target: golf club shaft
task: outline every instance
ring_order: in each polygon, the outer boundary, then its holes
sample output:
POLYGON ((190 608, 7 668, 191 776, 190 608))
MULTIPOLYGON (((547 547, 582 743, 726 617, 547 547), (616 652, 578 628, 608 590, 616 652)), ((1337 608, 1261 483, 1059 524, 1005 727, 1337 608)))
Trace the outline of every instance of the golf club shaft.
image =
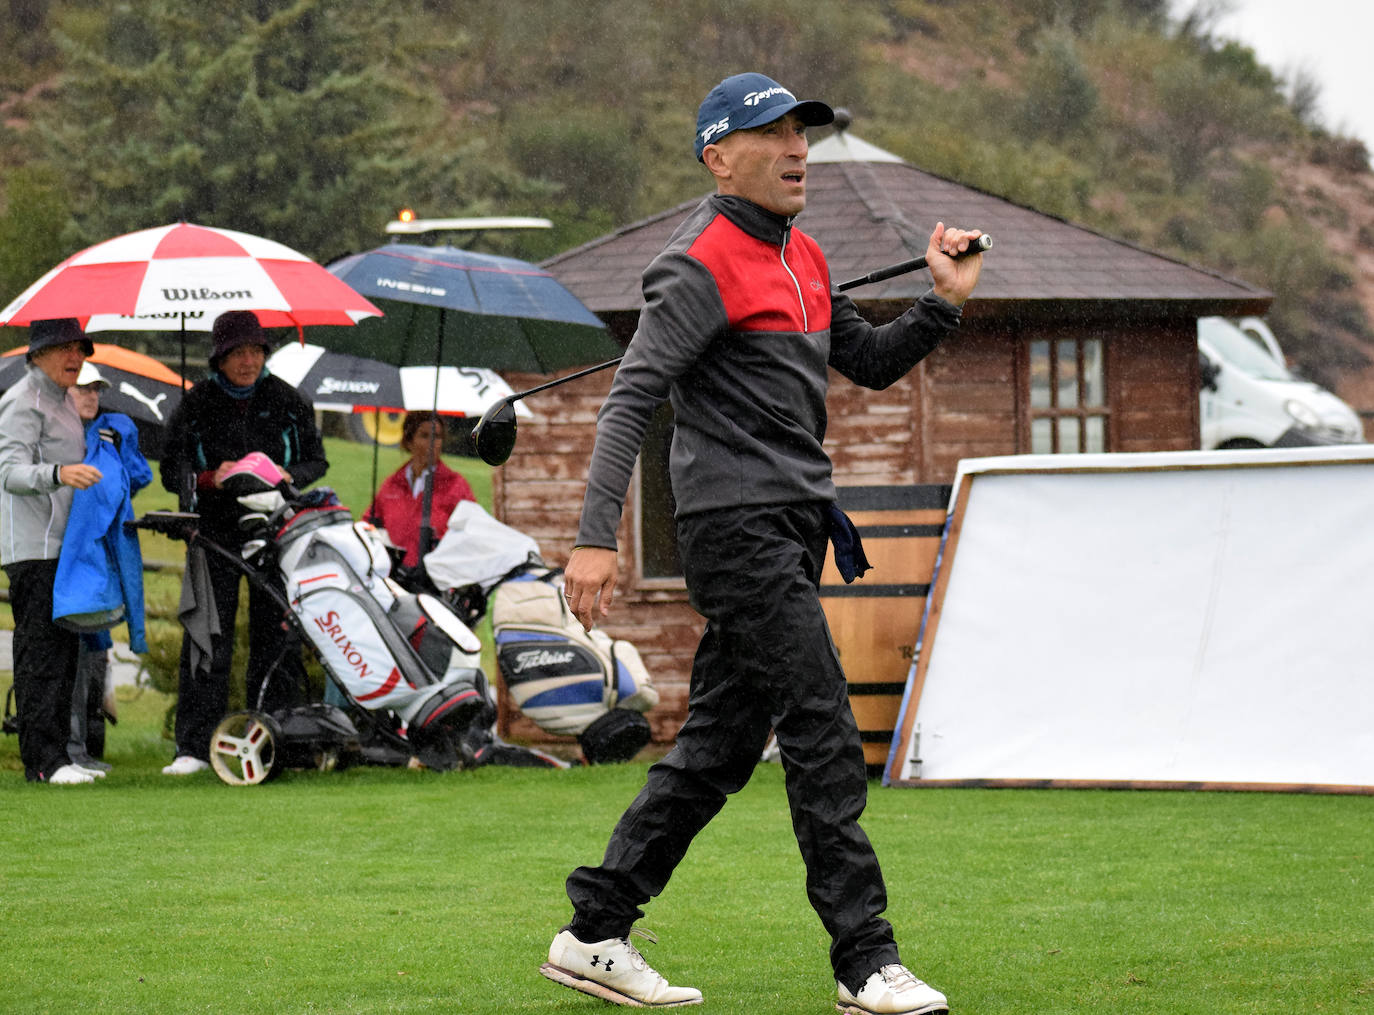
POLYGON ((547 389, 611 367, 620 363, 623 357, 616 358, 534 387, 507 397, 506 401, 513 402, 524 398, 530 395, 547 389))
MULTIPOLYGON (((924 255, 913 259, 878 269, 864 276, 841 283, 836 287, 838 291, 844 291, 862 285, 884 280, 903 274, 919 270, 927 266, 927 260, 924 255)), ((985 233, 970 242, 968 249, 952 256, 958 258, 984 252, 992 247, 992 238, 985 233)))
MULTIPOLYGON (((863 277, 842 283, 836 288, 841 291, 921 269, 927 265, 926 257, 922 256, 911 260, 876 270, 863 277)), ((506 397, 508 402, 513 402, 550 388, 617 365, 624 357, 613 359, 506 397)), ((956 258, 986 251, 992 247, 992 238, 985 233, 971 241, 968 249, 955 255, 956 258)))

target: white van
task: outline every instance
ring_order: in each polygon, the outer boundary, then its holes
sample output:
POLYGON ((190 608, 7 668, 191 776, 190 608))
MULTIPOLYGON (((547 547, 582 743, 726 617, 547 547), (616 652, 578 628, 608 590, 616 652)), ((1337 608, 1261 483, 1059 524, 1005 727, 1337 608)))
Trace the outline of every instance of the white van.
POLYGON ((1327 390, 1294 376, 1284 364, 1281 350, 1266 326, 1244 330, 1224 317, 1206 317, 1198 319, 1198 345, 1201 376, 1201 446, 1203 450, 1219 449, 1303 446, 1360 443, 1365 439, 1360 418, 1349 405, 1327 390))

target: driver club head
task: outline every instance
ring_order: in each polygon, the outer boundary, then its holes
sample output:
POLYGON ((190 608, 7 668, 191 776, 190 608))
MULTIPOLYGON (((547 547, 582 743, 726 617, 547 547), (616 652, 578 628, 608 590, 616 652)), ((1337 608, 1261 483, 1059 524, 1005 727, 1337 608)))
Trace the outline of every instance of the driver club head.
POLYGON ((517 423, 513 399, 502 399, 491 406, 484 412, 471 432, 471 438, 478 457, 487 464, 493 466, 503 465, 509 458, 515 446, 517 434, 517 423))

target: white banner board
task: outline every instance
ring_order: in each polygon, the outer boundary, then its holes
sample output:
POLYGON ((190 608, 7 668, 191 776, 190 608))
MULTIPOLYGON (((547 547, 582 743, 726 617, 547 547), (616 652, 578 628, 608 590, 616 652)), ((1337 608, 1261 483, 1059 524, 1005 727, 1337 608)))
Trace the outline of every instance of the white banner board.
POLYGON ((942 553, 884 780, 890 784, 1174 785, 1364 791, 1374 784, 1374 446, 1351 448, 1076 456, 1022 456, 964 461, 956 480, 942 553))

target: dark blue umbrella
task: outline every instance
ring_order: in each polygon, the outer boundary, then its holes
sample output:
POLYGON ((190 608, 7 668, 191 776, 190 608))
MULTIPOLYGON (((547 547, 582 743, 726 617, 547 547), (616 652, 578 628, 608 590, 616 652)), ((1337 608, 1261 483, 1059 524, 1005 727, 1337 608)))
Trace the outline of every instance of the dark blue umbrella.
POLYGON ((391 243, 360 254, 348 255, 326 266, 328 270, 380 307, 386 316, 366 320, 351 328, 320 327, 312 329, 312 340, 331 349, 405 365, 468 366, 510 371, 547 373, 616 356, 622 351, 607 333, 603 323, 547 271, 526 261, 451 247, 391 243))

